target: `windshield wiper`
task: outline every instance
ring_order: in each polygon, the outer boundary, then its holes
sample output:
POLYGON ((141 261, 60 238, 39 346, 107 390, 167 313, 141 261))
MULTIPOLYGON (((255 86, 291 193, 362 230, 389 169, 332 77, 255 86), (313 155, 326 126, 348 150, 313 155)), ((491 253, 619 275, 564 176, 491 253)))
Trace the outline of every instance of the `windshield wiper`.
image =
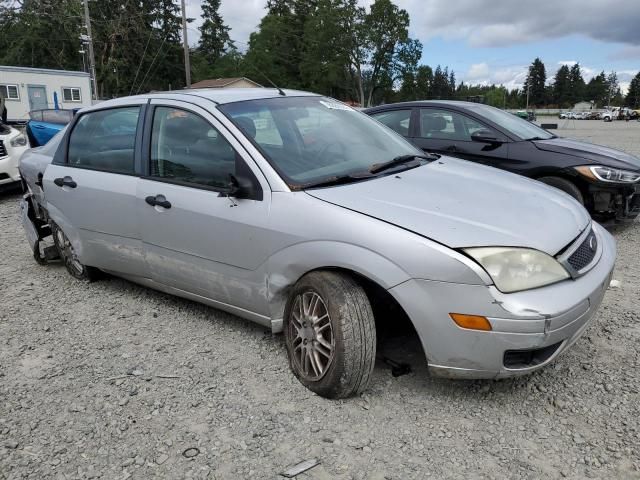
POLYGON ((406 155, 402 155, 395 157, 389 161, 372 165, 369 169, 369 173, 375 174, 401 164, 406 163, 418 159, 434 160, 438 158, 433 155, 410 154, 406 155))
POLYGON ((303 184, 298 187, 300 189, 305 189, 310 188, 331 186, 344 184, 351 183, 371 178, 373 178, 373 175, 361 175, 357 176, 353 175, 338 175, 322 180, 314 182, 303 184))

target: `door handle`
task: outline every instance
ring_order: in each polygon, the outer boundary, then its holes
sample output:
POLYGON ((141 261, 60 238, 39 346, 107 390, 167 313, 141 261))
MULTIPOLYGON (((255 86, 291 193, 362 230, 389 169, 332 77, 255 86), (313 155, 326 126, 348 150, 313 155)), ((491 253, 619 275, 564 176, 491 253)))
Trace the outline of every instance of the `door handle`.
POLYGON ((150 205, 153 206, 159 206, 164 208, 167 209, 171 208, 171 204, 164 196, 159 194, 160 195, 152 196, 148 196, 145 198, 145 202, 150 205))
POLYGON ((58 178, 54 179, 54 184, 60 187, 66 186, 70 188, 76 188, 77 184, 71 177, 67 176, 63 178, 58 178))

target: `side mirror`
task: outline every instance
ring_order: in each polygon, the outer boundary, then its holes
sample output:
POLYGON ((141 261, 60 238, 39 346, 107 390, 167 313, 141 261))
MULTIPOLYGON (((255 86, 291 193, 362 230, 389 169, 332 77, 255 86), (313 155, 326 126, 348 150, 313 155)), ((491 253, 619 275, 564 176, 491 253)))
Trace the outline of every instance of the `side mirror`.
POLYGON ((218 197, 226 197, 242 199, 256 199, 255 185, 248 179, 245 179, 241 176, 239 180, 234 174, 229 174, 229 181, 226 187, 219 192, 218 197))
POLYGON ((483 129, 484 130, 479 130, 475 132, 471 135, 471 140, 476 142, 485 143, 496 145, 503 143, 503 141, 496 137, 495 133, 489 130, 483 129))

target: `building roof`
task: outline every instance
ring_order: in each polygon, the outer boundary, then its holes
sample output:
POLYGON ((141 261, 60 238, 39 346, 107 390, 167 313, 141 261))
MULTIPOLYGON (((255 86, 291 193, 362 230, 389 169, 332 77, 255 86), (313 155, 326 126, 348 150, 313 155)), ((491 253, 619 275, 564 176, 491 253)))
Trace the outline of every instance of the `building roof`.
POLYGON ((39 68, 26 67, 10 66, 4 66, 0 65, 0 71, 9 72, 13 72, 35 74, 43 74, 56 75, 69 76, 90 77, 89 73, 81 71, 72 71, 51 69, 39 68))
POLYGON ((229 78, 208 79, 192 84, 191 88, 221 88, 229 86, 239 81, 243 80, 249 82, 253 84, 257 87, 261 87, 261 85, 248 78, 244 77, 233 77, 229 78))

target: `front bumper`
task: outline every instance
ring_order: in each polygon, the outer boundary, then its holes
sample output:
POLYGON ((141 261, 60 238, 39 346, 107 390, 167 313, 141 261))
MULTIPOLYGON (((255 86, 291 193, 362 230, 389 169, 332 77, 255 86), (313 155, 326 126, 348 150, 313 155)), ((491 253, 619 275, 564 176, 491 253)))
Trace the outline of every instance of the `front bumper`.
POLYGON ((587 273, 579 278, 532 290, 504 295, 492 286, 459 284, 424 280, 410 280, 392 288, 390 292, 401 304, 410 318, 421 340, 431 374, 455 378, 499 378, 526 374, 545 366, 565 351, 584 333, 599 307, 610 281, 615 260, 615 242, 612 236, 600 226, 594 223, 593 227, 602 246, 602 254, 597 264, 587 273), (460 328, 449 317, 450 312, 487 316, 492 326, 492 331, 479 331, 460 328))
POLYGON ((5 148, 7 149, 8 155, 0 157, 0 185, 2 185, 20 181, 21 178, 18 170, 19 160, 22 155, 29 147, 10 147, 8 140, 5 143, 5 148))

